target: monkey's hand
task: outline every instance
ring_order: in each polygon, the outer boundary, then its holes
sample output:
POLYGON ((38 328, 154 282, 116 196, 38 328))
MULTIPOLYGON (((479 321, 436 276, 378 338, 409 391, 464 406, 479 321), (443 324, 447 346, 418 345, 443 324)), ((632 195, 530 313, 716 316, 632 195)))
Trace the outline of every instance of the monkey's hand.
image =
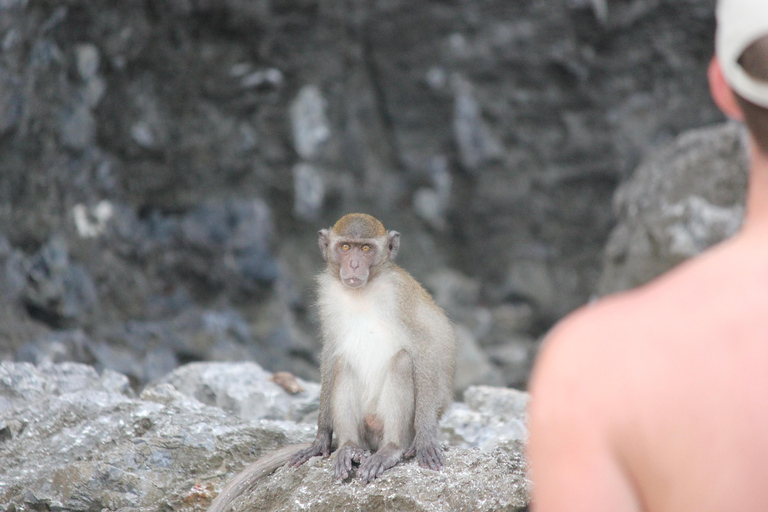
POLYGON ((310 447, 300 450, 291 456, 287 464, 290 467, 297 467, 301 465, 311 458, 317 456, 321 456, 325 458, 330 456, 331 449, 331 436, 321 436, 320 433, 310 447))
POLYGON ((442 449, 439 444, 435 439, 422 439, 417 436, 410 447, 405 454, 405 458, 409 458, 415 456, 420 466, 429 469, 439 471, 444 464, 444 458, 442 453, 442 449))

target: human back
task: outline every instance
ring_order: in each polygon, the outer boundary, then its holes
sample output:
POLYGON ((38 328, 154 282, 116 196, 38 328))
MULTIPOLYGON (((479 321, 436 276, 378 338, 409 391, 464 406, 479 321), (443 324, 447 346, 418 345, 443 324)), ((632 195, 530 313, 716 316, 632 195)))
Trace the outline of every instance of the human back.
POLYGON ((613 445, 614 455, 633 482, 635 499, 649 511, 766 510, 768 502, 768 308, 768 237, 762 241, 741 235, 636 292, 605 301, 583 319, 573 318, 575 323, 589 321, 601 326, 593 335, 594 350, 605 350, 601 345, 614 345, 610 364, 585 370, 604 375, 600 384, 606 391, 595 390, 603 408, 602 427, 613 445))
POLYGON ((724 113, 747 124, 750 135, 750 164, 745 223, 738 235, 641 288, 601 300, 578 311, 561 322, 548 337, 537 360, 531 384, 530 457, 534 507, 537 512, 567 511, 768 511, 768 79, 768 21, 768 0, 719 0, 717 54, 708 72, 713 98, 724 113))

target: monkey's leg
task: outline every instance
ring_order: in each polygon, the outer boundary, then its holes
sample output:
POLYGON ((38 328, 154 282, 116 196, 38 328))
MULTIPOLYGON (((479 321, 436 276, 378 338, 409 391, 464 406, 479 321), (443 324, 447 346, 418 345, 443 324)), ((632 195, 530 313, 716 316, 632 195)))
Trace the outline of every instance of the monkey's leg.
POLYGON ((360 395, 361 384, 352 372, 339 363, 333 396, 333 407, 334 429, 338 437, 339 448, 334 456, 333 465, 334 477, 340 480, 345 480, 349 475, 353 462, 362 462, 365 452, 363 448, 362 438, 364 418, 362 399, 360 395))
POLYGON ((377 409, 377 417, 383 424, 383 438, 382 443, 377 452, 367 458, 360 467, 360 478, 366 483, 370 482, 400 461, 406 448, 413 437, 414 398, 413 361, 410 355, 405 350, 401 350, 393 358, 382 389, 377 409))
POLYGON ((415 436, 404 457, 409 458, 415 456, 420 466, 426 468, 439 471, 444 464, 444 459, 441 446, 437 439, 437 428, 440 411, 437 405, 439 401, 436 385, 437 378, 431 379, 426 376, 416 376, 416 398, 414 420, 415 436))

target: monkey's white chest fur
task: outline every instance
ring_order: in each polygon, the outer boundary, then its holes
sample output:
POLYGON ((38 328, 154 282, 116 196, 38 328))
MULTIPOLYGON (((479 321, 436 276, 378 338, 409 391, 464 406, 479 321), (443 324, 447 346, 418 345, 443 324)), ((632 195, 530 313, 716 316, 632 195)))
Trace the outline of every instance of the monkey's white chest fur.
POLYGON ((335 343, 334 349, 337 357, 345 364, 356 378, 358 386, 356 390, 346 390, 357 394, 363 409, 367 412, 376 412, 377 406, 392 359, 404 346, 402 329, 399 325, 396 312, 397 303, 394 294, 386 287, 376 286, 373 282, 361 290, 349 290, 339 282, 335 281, 320 297, 320 307, 323 311, 324 329, 331 333, 335 343))

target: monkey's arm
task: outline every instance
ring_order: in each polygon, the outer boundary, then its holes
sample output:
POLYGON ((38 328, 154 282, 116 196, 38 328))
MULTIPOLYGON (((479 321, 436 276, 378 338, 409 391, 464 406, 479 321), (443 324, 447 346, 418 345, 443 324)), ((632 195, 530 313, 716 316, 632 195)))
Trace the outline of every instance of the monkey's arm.
POLYGON ((319 456, 328 457, 331 452, 331 446, 333 430, 332 407, 332 393, 335 383, 335 376, 336 372, 332 361, 326 361, 329 357, 323 353, 323 364, 321 364, 321 386, 320 403, 317 432, 316 438, 310 446, 295 453, 288 461, 288 465, 292 467, 298 467, 311 458, 315 456, 319 456))

